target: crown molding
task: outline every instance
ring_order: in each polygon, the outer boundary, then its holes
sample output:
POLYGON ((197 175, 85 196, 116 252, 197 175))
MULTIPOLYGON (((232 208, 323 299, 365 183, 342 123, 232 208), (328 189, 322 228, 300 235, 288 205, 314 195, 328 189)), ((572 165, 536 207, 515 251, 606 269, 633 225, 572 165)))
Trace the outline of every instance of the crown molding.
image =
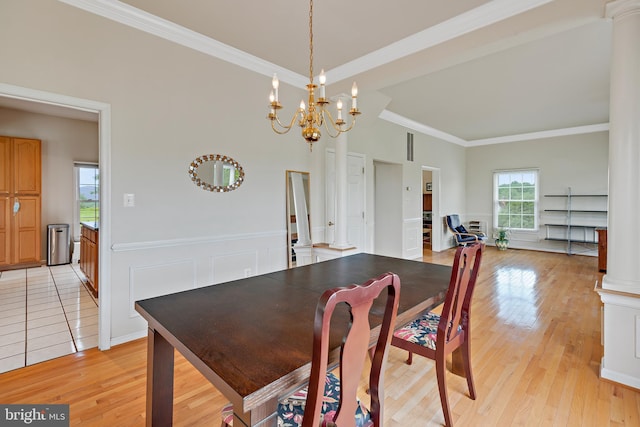
MULTIPOLYGON (((63 3, 162 38, 230 63, 269 77, 276 73, 281 81, 296 87, 306 86, 309 78, 191 30, 116 0, 57 0, 63 3)), ((554 0, 492 0, 485 4, 371 53, 337 67, 329 71, 334 83, 401 58, 431 47, 551 2, 554 0)), ((412 120, 387 110, 380 112, 379 118, 413 130, 448 142, 467 147, 597 132, 608 131, 609 127, 608 123, 467 141, 461 138, 412 120)), ((634 12, 640 5, 640 0, 618 0, 607 5, 607 15, 611 17, 623 13, 634 12)))
POLYGON ((387 121, 413 130, 445 141, 459 145, 466 146, 467 142, 463 139, 439 130, 415 121, 385 109, 380 113, 379 118, 387 121))
POLYGON ((443 43, 463 35, 490 25, 551 2, 552 0, 493 0, 483 5, 400 40, 375 51, 330 70, 332 81, 337 82, 393 61, 443 43))
MULTIPOLYGON (((276 71, 280 80, 297 87, 306 85, 309 78, 186 28, 116 0, 57 0, 64 3, 179 44, 269 77, 276 71)), ((493 0, 483 5, 368 54, 328 71, 334 83, 401 58, 426 49, 548 3, 554 0, 493 0)))
POLYGON ((613 19, 622 17, 629 14, 635 14, 640 13, 640 0, 618 0, 611 2, 606 5, 606 17, 613 19))
POLYGON ((466 147, 472 147, 486 145, 543 139, 548 138, 593 133, 609 131, 609 123, 605 123, 566 128, 535 132, 472 140, 466 140, 437 129, 412 120, 388 110, 384 110, 380 113, 379 118, 387 121, 445 141, 466 147))
POLYGON ((304 86, 308 83, 308 78, 299 74, 223 43, 179 25, 116 0, 57 0, 63 3, 70 5, 94 14, 128 26, 176 43, 266 76, 270 77, 276 72, 280 80, 297 87, 304 86))
POLYGON ((609 130, 609 123, 596 124, 567 128, 565 128, 511 135, 466 141, 468 147, 494 144, 515 142, 565 136, 584 134, 601 132, 605 132, 609 130))

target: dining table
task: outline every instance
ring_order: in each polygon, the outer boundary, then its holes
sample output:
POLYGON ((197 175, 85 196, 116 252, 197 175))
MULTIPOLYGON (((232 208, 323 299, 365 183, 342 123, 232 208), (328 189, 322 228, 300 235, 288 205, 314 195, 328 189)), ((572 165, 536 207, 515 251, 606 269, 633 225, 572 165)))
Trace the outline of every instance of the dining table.
MULTIPOLYGON (((402 326, 443 301, 450 282, 451 266, 364 253, 360 253, 316 263, 137 301, 134 308, 148 323, 146 421, 147 426, 171 426, 173 420, 174 348, 178 351, 234 405, 234 426, 276 426, 278 400, 304 386, 310 376, 315 309, 320 296, 328 289, 362 283, 388 272, 398 274, 401 284, 396 329, 402 326)), ((377 338, 386 300, 384 292, 373 305, 370 316, 372 345, 377 338)), ((330 363, 337 365, 342 336, 332 333, 330 363)), ((349 322, 349 316, 346 309, 334 321, 349 322)))

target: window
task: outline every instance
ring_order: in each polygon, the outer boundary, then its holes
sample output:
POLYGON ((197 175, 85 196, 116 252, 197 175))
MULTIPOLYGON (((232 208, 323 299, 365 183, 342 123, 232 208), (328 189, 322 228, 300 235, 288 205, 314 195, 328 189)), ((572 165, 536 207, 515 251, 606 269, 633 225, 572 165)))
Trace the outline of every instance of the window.
POLYGON ((76 190, 76 220, 74 236, 79 240, 80 226, 80 222, 98 222, 100 218, 99 214, 100 210, 100 197, 99 170, 97 165, 91 164, 75 164, 76 190))
POLYGON ((512 229, 527 230, 537 230, 538 226, 537 210, 538 200, 538 170, 513 170, 511 171, 502 171, 494 173, 494 228, 501 227, 512 229))

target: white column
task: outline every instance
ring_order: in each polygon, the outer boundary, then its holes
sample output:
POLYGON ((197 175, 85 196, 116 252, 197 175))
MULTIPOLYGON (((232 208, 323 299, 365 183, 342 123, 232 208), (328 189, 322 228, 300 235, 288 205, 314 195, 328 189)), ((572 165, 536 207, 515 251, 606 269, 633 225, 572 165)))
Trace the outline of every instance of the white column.
POLYGON ((640 0, 619 0, 608 4, 607 15, 613 18, 613 37, 610 92, 609 170, 608 248, 607 273, 603 282, 603 288, 640 294, 640 245, 640 222, 638 218, 640 211, 640 122, 640 0))
POLYGON ((347 232, 347 149, 347 138, 346 133, 341 133, 336 140, 335 158, 336 166, 335 170, 336 180, 336 211, 334 241, 330 245, 331 248, 340 249, 345 249, 353 246, 348 243, 347 232))
POLYGON ((610 86, 609 176, 608 241, 607 272, 603 279, 600 295, 604 304, 603 325, 604 355, 601 366, 601 377, 634 387, 640 387, 640 245, 640 223, 638 216, 640 209, 640 87, 640 0, 617 0, 606 5, 607 17, 613 18, 613 31, 610 86))

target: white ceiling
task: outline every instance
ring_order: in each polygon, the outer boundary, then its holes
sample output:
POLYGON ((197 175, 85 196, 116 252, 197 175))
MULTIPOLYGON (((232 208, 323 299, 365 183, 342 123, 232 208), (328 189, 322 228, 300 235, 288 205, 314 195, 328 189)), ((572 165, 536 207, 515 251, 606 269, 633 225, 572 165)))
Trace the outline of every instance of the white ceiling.
MULTIPOLYGON (((372 114, 465 146, 518 139, 518 135, 570 129, 605 129, 608 122, 611 22, 604 18, 606 0, 398 0, 391 2, 316 0, 314 4, 314 75, 323 68, 327 71, 328 93, 348 92, 353 80, 357 80, 363 100, 360 105, 364 114, 372 114)), ((252 2, 224 0, 59 0, 252 69, 268 77, 276 71, 283 82, 302 88, 308 79, 309 53, 308 2, 301 0, 276 0, 252 2)), ((269 90, 270 78, 265 76, 265 93, 269 90)), ((0 99, 0 107, 8 101, 0 99)))

